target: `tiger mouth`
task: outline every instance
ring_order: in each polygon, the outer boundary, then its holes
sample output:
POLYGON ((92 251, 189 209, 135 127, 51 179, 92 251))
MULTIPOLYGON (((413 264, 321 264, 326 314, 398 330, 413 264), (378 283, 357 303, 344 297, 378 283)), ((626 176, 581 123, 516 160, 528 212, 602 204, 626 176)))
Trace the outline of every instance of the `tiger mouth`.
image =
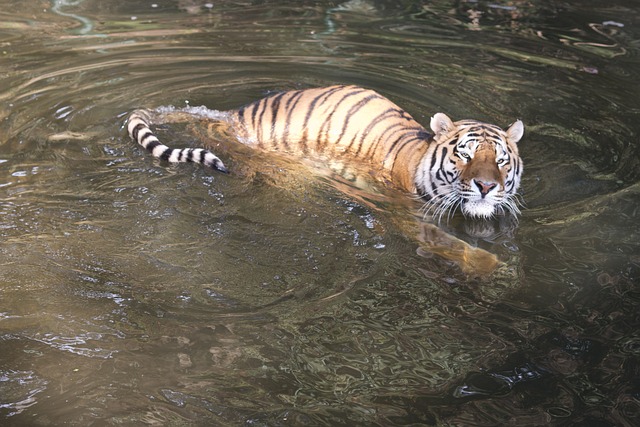
POLYGON ((478 218, 489 218, 495 215, 497 203, 492 202, 485 199, 469 200, 467 199, 463 201, 461 207, 462 213, 466 216, 478 218))

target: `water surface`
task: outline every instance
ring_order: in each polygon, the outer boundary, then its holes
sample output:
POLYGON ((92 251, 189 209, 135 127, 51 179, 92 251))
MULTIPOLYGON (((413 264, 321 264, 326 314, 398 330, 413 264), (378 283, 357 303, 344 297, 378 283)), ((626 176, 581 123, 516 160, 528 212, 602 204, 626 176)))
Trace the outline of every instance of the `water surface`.
MULTIPOLYGON (((329 1, 82 1, 16 2, 0 0, 0 416, 2 425, 480 425, 636 425, 640 424, 639 249, 639 14, 633 1, 597 2, 329 1), (418 253, 416 242, 394 224, 394 194, 364 195, 320 171, 242 151, 222 158, 235 173, 223 176, 191 165, 172 166, 155 160, 128 139, 122 126, 127 113, 138 107, 206 105, 221 110, 236 107, 273 91, 333 84, 356 84, 377 89, 425 124, 439 110, 455 119, 474 118, 506 126, 520 117, 527 127, 520 148, 525 164, 522 216, 517 224, 474 224, 455 217, 442 228, 501 257, 511 273, 488 280, 467 277, 446 261, 418 253)), ((198 144, 196 128, 167 124, 157 132, 177 144, 198 144)))

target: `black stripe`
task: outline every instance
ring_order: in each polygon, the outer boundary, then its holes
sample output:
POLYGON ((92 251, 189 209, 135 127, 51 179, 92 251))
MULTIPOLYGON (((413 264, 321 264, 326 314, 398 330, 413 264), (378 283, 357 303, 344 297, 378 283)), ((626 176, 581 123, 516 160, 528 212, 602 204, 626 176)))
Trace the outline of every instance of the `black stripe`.
POLYGON ((331 110, 320 127, 320 133, 325 135, 324 144, 323 144, 321 139, 321 135, 317 135, 316 139, 317 143, 318 151, 322 151, 325 146, 329 143, 329 133, 331 130, 331 120, 336 111, 340 108, 341 104, 347 100, 347 99, 366 91, 366 89, 357 88, 353 90, 342 96, 338 102, 334 103, 331 110))
POLYGON ((251 111, 251 131, 256 132, 256 118, 260 103, 261 103, 265 100, 263 99, 264 100, 260 100, 253 103, 249 106, 252 110, 251 111))
MULTIPOLYGON (((356 151, 356 155, 360 155, 359 154, 363 146, 364 140, 376 125, 390 117, 393 117, 398 110, 394 108, 390 108, 378 114, 375 118, 370 121, 366 128, 362 132, 360 140, 360 144, 356 151)), ((383 133, 383 135, 386 131, 386 128, 383 133)))
POLYGON ((432 154, 429 170, 429 171, 433 170, 437 159, 437 146, 436 148, 433 152, 433 156, 432 154))
POLYGON ((157 141, 157 137, 147 128, 146 129, 150 131, 138 139, 138 143, 146 147, 147 141, 147 140, 151 138, 155 138, 157 141))
POLYGON ((428 142, 435 136, 426 130, 427 129, 421 128, 422 129, 418 130, 417 136, 421 139, 427 142, 428 142))
POLYGON ((394 148, 399 145, 400 141, 403 141, 399 148, 395 152, 393 160, 391 166, 391 171, 394 166, 398 156, 402 149, 414 138, 408 140, 404 140, 406 135, 401 135, 392 142, 391 147, 387 152, 383 161, 385 164, 392 152, 394 152, 394 148))
POLYGON ((138 123, 134 128, 131 133, 133 139, 137 141, 138 139, 138 135, 141 129, 148 128, 148 126, 144 123, 138 123))
POLYGON ((242 130, 246 130, 246 125, 244 116, 245 110, 245 106, 241 106, 237 111, 237 116, 241 126, 245 129, 242 130))
POLYGON ((443 179, 441 175, 440 170, 438 170, 435 175, 435 180, 431 181, 432 187, 432 191, 436 194, 440 194, 439 190, 441 186, 441 183, 444 182, 446 183, 446 180, 443 179))
MULTIPOLYGON (((287 115, 285 119, 283 132, 282 137, 282 143, 285 149, 288 149, 288 142, 289 134, 291 123, 291 118, 304 92, 302 91, 296 91, 296 93, 290 97, 287 101, 285 105, 285 111, 287 111, 287 115)), ((306 154, 307 145, 306 147, 306 140, 302 151, 306 154)))
MULTIPOLYGON (((414 135, 414 136, 404 140, 399 146, 396 151, 393 160, 391 167, 392 170, 396 162, 401 151, 406 147, 410 146, 411 142, 418 141, 422 139, 419 135, 414 135)), ((394 142, 393 146, 397 145, 400 140, 404 139, 402 136, 398 141, 394 142)), ((391 152, 391 149, 385 158, 385 162, 386 161, 391 152)))
POLYGON ((315 111, 316 104, 323 98, 326 98, 319 104, 321 105, 334 93, 341 90, 346 88, 343 86, 338 86, 328 90, 324 90, 321 94, 316 96, 311 102, 308 107, 302 127, 303 129, 302 141, 306 144, 308 137, 308 124, 311 116, 315 111))
POLYGON ((344 135, 352 117, 354 115, 362 108, 371 101, 375 99, 379 99, 382 98, 378 94, 374 93, 368 96, 367 96, 359 101, 349 109, 344 120, 344 123, 337 141, 340 141, 344 135))
POLYGON ((170 148, 168 146, 158 158, 164 161, 168 161, 168 160, 174 150, 170 148))
POLYGON ((405 128, 403 124, 399 123, 395 123, 387 127, 375 143, 370 145, 365 154, 365 157, 369 157, 377 151, 378 147, 383 141, 385 142, 393 138, 397 134, 401 132, 405 131, 405 134, 398 135, 395 139, 387 149, 387 153, 385 155, 385 161, 391 153, 400 140, 404 138, 408 129, 405 128))
POLYGON ((304 128, 306 128, 311 116, 315 111, 316 104, 323 98, 326 98, 319 104, 321 105, 335 92, 344 88, 342 87, 335 87, 330 90, 326 90, 322 92, 313 99, 309 104, 303 125, 304 128))
POLYGON ((439 194, 438 190, 439 186, 438 179, 439 181, 450 182, 445 179, 443 179, 442 174, 444 170, 444 162, 446 158, 448 151, 446 147, 441 147, 442 149, 441 151, 437 150, 437 146, 434 153, 434 157, 432 161, 432 169, 430 169, 430 176, 432 173, 433 167, 438 159, 440 160, 439 165, 437 169, 435 169, 435 180, 431 182, 432 192, 435 194, 439 194))
POLYGON ((150 141, 146 146, 145 148, 150 152, 153 154, 153 150, 157 147, 163 145, 163 144, 156 140, 154 141, 150 141))
POLYGON ((288 100, 286 101, 285 106, 285 110, 287 110, 292 107, 291 106, 293 99, 296 99, 296 104, 300 97, 303 93, 303 91, 299 90, 295 90, 297 91, 292 91, 287 93, 290 95, 288 100))
POLYGON ((263 107, 260 111, 256 131, 256 135, 258 140, 258 144, 261 148, 264 142, 262 132, 263 128, 264 116, 267 109, 271 107, 271 102, 274 97, 267 97, 262 100, 263 107))
POLYGON ((447 147, 442 147, 442 150, 440 154, 441 158, 440 164, 438 169, 440 170, 444 170, 444 163, 448 153, 448 151, 447 147))
MULTIPOLYGON (((394 115, 395 109, 389 108, 376 116, 376 117, 369 121, 369 123, 366 128, 362 131, 360 139, 360 144, 355 152, 356 156, 360 154, 360 151, 364 145, 365 139, 378 124, 383 122, 394 115)), ((388 131, 389 127, 386 128, 382 133, 376 142, 374 147, 378 148, 377 147, 383 139, 385 133, 388 131)), ((367 154, 370 152, 374 144, 371 144, 367 150, 367 154)), ((380 96, 376 96, 371 99, 380 99, 380 96)), ((367 97, 367 101, 372 100, 367 97)), ((348 148, 351 149, 351 143, 348 148)))
POLYGON ((272 98, 271 111, 272 109, 272 116, 270 134, 270 140, 277 144, 277 141, 274 140, 275 130, 277 123, 277 119, 278 111, 280 107, 280 103, 282 99, 286 92, 282 92, 284 93, 279 94, 272 98))

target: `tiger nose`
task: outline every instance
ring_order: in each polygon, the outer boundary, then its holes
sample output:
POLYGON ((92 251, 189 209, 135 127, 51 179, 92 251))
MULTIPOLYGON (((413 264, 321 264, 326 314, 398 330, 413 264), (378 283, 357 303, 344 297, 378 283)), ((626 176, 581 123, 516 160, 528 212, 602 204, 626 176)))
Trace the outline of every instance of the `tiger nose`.
POLYGON ((479 180, 474 179, 474 183, 480 192, 480 193, 483 198, 492 190, 497 186, 497 183, 493 182, 487 182, 479 180))

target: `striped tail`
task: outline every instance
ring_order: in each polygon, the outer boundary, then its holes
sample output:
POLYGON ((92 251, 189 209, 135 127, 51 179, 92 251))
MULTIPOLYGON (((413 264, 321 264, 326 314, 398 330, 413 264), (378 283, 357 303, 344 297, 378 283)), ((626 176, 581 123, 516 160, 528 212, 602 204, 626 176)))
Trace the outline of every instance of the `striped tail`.
POLYGON ((227 169, 218 157, 208 150, 200 148, 173 149, 161 143, 153 133, 149 126, 150 120, 148 113, 143 110, 137 110, 130 114, 127 124, 128 133, 132 139, 136 141, 147 150, 155 157, 172 163, 183 162, 188 162, 199 163, 224 173, 228 173, 227 169))

